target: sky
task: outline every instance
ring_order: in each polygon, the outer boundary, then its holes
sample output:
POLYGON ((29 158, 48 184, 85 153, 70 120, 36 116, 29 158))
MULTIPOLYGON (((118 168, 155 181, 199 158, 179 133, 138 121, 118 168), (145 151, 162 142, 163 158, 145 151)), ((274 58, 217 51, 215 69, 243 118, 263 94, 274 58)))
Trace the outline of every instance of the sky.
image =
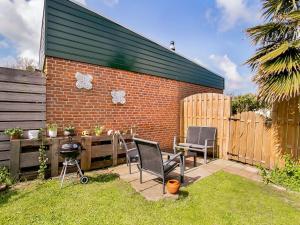
MULTIPOLYGON (((248 66, 243 63, 255 52, 255 48, 245 33, 246 29, 262 22, 260 15, 261 4, 259 0, 148 0, 76 0, 81 4, 90 9, 164 46, 168 47, 171 40, 175 42, 176 52, 225 77, 225 93, 237 95, 256 91, 256 86, 251 80, 253 73, 248 66)), ((43 0, 0 0, 0 66, 7 66, 15 63, 17 57, 31 58, 37 61, 38 57, 43 5, 43 0)))

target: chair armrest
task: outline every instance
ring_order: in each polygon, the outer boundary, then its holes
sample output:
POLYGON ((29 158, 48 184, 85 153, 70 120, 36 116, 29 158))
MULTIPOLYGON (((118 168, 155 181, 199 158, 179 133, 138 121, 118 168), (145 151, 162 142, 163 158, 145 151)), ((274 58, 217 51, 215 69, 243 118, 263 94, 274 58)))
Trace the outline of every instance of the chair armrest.
POLYGON ((182 153, 180 152, 181 153, 173 154, 168 154, 170 155, 170 159, 164 162, 164 166, 168 164, 176 158, 180 156, 182 153))
MULTIPOLYGON (((175 136, 174 135, 173 144, 173 150, 175 155, 176 153, 176 146, 178 146, 177 143, 177 136, 175 136)), ((178 136, 179 138, 185 138, 186 140, 186 137, 184 136, 178 136)))
POLYGON ((205 139, 205 146, 214 146, 215 140, 216 139, 205 139), (213 144, 211 145, 209 145, 209 142, 213 144))

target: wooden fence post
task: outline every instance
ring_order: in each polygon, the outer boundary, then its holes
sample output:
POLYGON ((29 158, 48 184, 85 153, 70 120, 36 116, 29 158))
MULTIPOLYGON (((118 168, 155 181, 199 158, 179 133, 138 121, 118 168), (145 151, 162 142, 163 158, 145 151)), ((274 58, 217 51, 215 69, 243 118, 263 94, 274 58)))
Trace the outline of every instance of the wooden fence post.
POLYGON ((84 170, 90 170, 91 166, 91 159, 92 153, 91 155, 92 137, 90 136, 86 136, 88 137, 82 137, 82 143, 84 150, 81 155, 81 168, 84 170))
POLYGON ((10 170, 11 176, 12 178, 17 180, 19 179, 20 167, 20 153, 21 149, 20 144, 20 140, 11 140, 11 144, 10 159, 10 170))
POLYGON ((50 144, 51 160, 51 177, 58 176, 59 159, 59 150, 58 152, 59 144, 59 139, 55 138, 53 139, 52 139, 50 144))

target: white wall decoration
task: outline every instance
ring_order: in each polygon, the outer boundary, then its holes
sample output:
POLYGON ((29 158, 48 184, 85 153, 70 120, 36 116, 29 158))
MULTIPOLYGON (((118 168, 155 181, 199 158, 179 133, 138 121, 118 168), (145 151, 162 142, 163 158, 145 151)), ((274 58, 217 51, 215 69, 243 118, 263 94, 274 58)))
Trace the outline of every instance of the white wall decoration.
POLYGON ((77 81, 76 82, 76 87, 80 89, 84 89, 91 90, 92 88, 92 83, 91 83, 93 79, 92 75, 88 74, 84 74, 79 72, 76 72, 75 77, 77 81))
POLYGON ((121 103, 119 104, 124 104, 126 103, 126 99, 125 98, 126 92, 122 90, 113 90, 112 92, 111 90, 112 102, 115 104, 121 103))

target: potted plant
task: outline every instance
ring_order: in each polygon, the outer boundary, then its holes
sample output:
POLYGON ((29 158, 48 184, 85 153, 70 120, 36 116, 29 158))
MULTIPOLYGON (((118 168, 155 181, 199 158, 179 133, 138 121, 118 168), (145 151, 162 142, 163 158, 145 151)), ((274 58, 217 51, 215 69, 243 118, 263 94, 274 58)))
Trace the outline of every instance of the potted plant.
POLYGON ((54 138, 57 137, 57 124, 53 123, 54 124, 47 124, 48 134, 48 135, 50 138, 54 138))
POLYGON ((167 182, 167 188, 168 192, 172 194, 176 194, 179 190, 180 186, 180 182, 178 180, 174 179, 170 180, 167 182))
POLYGON ((37 139, 38 139, 39 135, 39 132, 41 131, 37 130, 29 130, 28 133, 28 137, 30 140, 37 139))
POLYGON ((23 135, 23 129, 22 129, 18 127, 17 128, 13 128, 5 129, 4 134, 10 136, 11 141, 12 140, 15 139, 20 139, 23 135))
POLYGON ((64 135, 67 136, 74 136, 75 134, 75 127, 71 126, 73 125, 68 125, 68 126, 64 128, 64 135))
POLYGON ((97 125, 96 127, 95 125, 94 132, 96 136, 100 136, 102 133, 104 129, 104 126, 101 126, 97 125))

